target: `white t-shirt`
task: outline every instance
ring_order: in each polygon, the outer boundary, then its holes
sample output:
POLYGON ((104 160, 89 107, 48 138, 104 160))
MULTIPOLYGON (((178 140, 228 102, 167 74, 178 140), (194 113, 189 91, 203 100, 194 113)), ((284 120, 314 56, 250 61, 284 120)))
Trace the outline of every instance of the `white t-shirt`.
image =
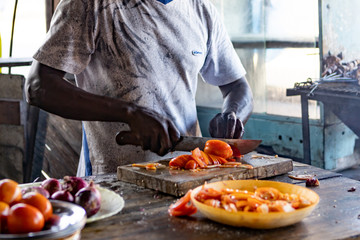
MULTIPOLYGON (((227 84, 245 75, 245 71, 236 53, 214 6, 207 0, 174 0, 166 5, 156 0, 90 0, 86 1, 72 0, 62 0, 55 11, 46 40, 33 57, 38 61, 49 66, 75 75, 77 86, 91 93, 117 98, 150 108, 172 120, 183 135, 199 135, 195 98, 199 72, 207 83, 218 86, 227 84)), ((84 126, 89 147, 90 157, 93 168, 93 174, 114 173, 117 166, 134 162, 152 161, 160 158, 155 154, 132 145, 120 146, 115 143, 115 133, 128 128, 127 124, 111 122, 85 121, 84 126)))

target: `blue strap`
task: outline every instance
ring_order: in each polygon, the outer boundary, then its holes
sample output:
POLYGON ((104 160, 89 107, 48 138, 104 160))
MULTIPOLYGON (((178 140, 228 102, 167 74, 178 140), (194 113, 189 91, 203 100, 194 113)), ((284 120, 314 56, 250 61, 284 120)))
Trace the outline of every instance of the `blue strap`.
POLYGON ((82 124, 82 143, 84 156, 85 162, 85 176, 91 176, 92 174, 92 167, 91 162, 89 156, 89 150, 88 146, 87 139, 84 127, 82 124))
POLYGON ((174 0, 157 0, 160 2, 164 4, 170 3, 170 2, 174 0))

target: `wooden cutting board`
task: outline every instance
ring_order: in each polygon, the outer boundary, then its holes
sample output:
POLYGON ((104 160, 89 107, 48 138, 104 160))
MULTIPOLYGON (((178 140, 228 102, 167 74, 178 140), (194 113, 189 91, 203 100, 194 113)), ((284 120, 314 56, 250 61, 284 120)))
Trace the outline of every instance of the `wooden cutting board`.
POLYGON ((143 187, 160 191, 177 197, 184 195, 187 191, 203 184, 206 182, 212 182, 224 180, 238 179, 260 179, 283 174, 293 170, 293 164, 291 159, 259 154, 252 152, 243 156, 243 163, 251 164, 254 168, 253 169, 235 168, 221 168, 205 169, 195 172, 187 170, 172 170, 168 168, 169 159, 158 161, 167 167, 162 169, 152 170, 148 170, 141 168, 133 167, 131 165, 118 166, 117 171, 117 176, 118 180, 136 184, 143 187))

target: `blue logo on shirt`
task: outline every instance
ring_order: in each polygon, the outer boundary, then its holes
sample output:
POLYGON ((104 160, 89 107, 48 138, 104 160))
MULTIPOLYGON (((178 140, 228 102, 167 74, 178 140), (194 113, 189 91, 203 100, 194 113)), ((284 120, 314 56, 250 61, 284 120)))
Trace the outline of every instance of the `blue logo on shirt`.
POLYGON ((164 4, 170 3, 172 0, 157 0, 163 3, 164 4))
POLYGON ((198 55, 202 55, 202 52, 195 50, 193 50, 192 53, 192 55, 197 56, 198 55))

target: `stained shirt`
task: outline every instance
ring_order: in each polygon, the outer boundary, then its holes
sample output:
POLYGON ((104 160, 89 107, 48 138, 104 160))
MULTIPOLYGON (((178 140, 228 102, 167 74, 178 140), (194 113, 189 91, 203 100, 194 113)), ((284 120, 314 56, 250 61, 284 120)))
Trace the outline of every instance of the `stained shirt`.
MULTIPOLYGON (((199 73, 206 83, 218 86, 227 84, 245 75, 245 71, 234 49, 216 9, 208 0, 175 0, 162 2, 158 0, 62 0, 57 7, 44 43, 33 57, 41 63, 75 75, 77 86, 91 93, 125 100, 149 108, 158 113, 171 119, 177 127, 182 135, 200 135, 196 109, 195 95, 199 73)), ((115 141, 116 132, 129 129, 128 124, 115 122, 84 121, 83 124, 86 135, 93 174, 114 173, 117 166, 134 162, 153 161, 159 159, 158 155, 132 145, 118 146, 115 141)))

